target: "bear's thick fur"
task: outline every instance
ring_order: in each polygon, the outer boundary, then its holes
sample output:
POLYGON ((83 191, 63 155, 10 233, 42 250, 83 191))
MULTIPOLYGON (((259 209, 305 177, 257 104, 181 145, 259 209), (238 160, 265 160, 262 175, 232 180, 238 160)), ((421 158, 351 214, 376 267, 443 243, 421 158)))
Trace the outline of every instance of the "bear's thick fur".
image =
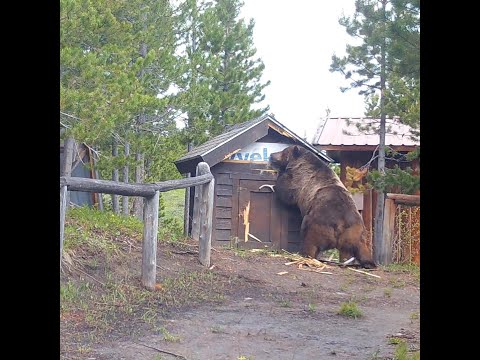
POLYGON ((280 200, 289 205, 296 205, 300 210, 302 216, 301 235, 303 239, 302 253, 315 259, 321 251, 337 248, 340 254, 340 262, 355 257, 363 267, 368 268, 376 267, 366 243, 367 233, 361 216, 357 209, 351 194, 330 167, 310 151, 300 146, 293 145, 286 148, 282 151, 270 154, 271 165, 279 170, 275 191, 280 200))

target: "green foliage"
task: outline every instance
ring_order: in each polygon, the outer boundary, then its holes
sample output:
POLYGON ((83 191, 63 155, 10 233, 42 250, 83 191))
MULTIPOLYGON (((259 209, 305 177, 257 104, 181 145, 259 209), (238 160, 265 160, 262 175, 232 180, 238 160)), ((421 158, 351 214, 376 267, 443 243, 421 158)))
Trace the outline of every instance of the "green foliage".
POLYGON ((411 169, 402 170, 397 165, 393 168, 389 169, 390 168, 385 169, 385 173, 383 175, 377 170, 371 170, 367 175, 367 184, 378 190, 385 192, 392 192, 406 194, 414 194, 420 187, 420 177, 413 174, 411 169))
POLYGON ((162 206, 160 212, 161 220, 159 226, 159 234, 160 238, 172 241, 182 240, 183 236, 184 225, 183 221, 184 215, 184 211, 185 189, 179 189, 161 193, 160 197, 162 206))
POLYGON ((348 317, 352 317, 356 319, 363 316, 363 314, 355 302, 351 301, 349 301, 341 304, 341 306, 337 314, 348 317))
MULTIPOLYGON (((354 88, 360 88, 359 94, 365 96, 366 104, 366 114, 374 118, 379 118, 383 115, 390 118, 399 117, 402 122, 407 124, 418 130, 420 119, 420 9, 418 0, 357 0, 355 4, 355 14, 351 18, 344 16, 338 22, 345 27, 347 33, 358 40, 357 45, 347 45, 346 49, 347 55, 341 58, 333 54, 330 70, 334 72, 340 72, 349 82, 349 86, 340 89, 344 91, 354 88), (380 100, 380 89, 384 87, 382 104, 380 100)), ((411 135, 418 135, 418 131, 411 135)))
POLYGON ((420 352, 416 351, 411 354, 409 354, 408 347, 408 345, 406 341, 402 339, 398 339, 394 344, 397 344, 394 355, 393 360, 420 360, 420 352))
MULTIPOLYGON (((67 129, 65 136, 72 136, 78 141, 94 146, 99 152, 98 167, 104 178, 110 178, 112 169, 128 165, 132 168, 136 165, 133 154, 140 152, 150 163, 150 180, 156 181, 179 176, 171 161, 181 153, 174 116, 171 110, 172 96, 169 92, 175 77, 175 46, 174 41, 175 35, 172 11, 169 1, 139 0, 98 0, 94 1, 78 0, 62 0, 60 7, 60 100, 61 122, 67 129), (113 159, 111 155, 111 145, 115 138, 119 146, 120 157, 113 159), (128 142, 132 156, 126 157, 123 153, 123 145, 128 142)), ((130 170, 130 182, 134 181, 134 171, 130 170)))
POLYGON ((184 213, 185 189, 177 189, 161 193, 161 196, 164 201, 165 205, 164 212, 165 217, 169 217, 178 219, 179 221, 183 221, 184 213))
POLYGON ((338 163, 332 163, 328 165, 334 172, 337 176, 340 176, 341 171, 340 164, 338 163))
POLYGON ((178 14, 182 29, 180 40, 185 48, 181 55, 180 62, 184 75, 179 83, 180 91, 177 98, 178 105, 184 114, 185 127, 183 131, 185 142, 191 142, 195 145, 202 143, 209 138, 223 132, 227 126, 255 118, 268 110, 268 107, 253 110, 252 106, 264 100, 263 90, 269 83, 261 83, 260 78, 264 69, 262 60, 255 57, 256 50, 253 45, 253 20, 246 24, 244 20, 239 18, 243 2, 238 0, 219 0, 209 3, 187 0, 180 5, 178 14))
POLYGON ((185 153, 187 143, 197 145, 223 131, 227 125, 249 120, 266 111, 269 107, 253 110, 253 106, 263 100, 263 88, 269 84, 259 82, 264 66, 260 59, 256 59, 252 33, 254 22, 247 24, 239 16, 243 3, 238 0, 218 0, 213 2, 196 0, 171 2, 167 0, 60 0, 60 123, 67 130, 63 136, 70 136, 95 148, 99 153, 97 167, 104 179, 110 179, 113 170, 129 165, 129 182, 135 182, 134 167, 141 164, 135 160, 135 153, 142 153, 146 169, 146 181, 159 181, 181 177, 172 162, 185 153), (111 146, 116 141, 120 156, 113 158, 111 146), (126 157, 124 149, 127 142, 130 146, 130 156, 126 157), (186 124, 183 130, 177 129, 177 120, 186 124))
POLYGON ((419 160, 420 156, 420 146, 418 147, 416 147, 415 150, 410 152, 406 154, 406 160, 412 161, 418 158, 419 160))
POLYGON ((64 250, 73 249, 79 246, 84 246, 93 251, 98 251, 108 255, 118 252, 118 243, 114 240, 121 237, 140 242, 143 230, 143 223, 135 217, 118 215, 108 211, 100 211, 94 208, 84 207, 70 208, 67 213, 65 231, 64 250))

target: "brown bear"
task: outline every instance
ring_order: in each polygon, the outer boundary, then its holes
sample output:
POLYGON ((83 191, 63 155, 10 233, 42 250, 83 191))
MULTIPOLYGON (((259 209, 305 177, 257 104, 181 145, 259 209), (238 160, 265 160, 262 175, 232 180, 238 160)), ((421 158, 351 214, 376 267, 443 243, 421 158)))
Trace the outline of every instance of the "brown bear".
POLYGON ((336 248, 340 251, 340 262, 355 257, 365 269, 377 267, 367 246, 367 232, 360 214, 351 195, 331 168, 312 152, 302 147, 294 145, 286 148, 282 151, 271 153, 270 160, 272 166, 278 170, 278 176, 274 191, 281 201, 289 205, 296 205, 299 209, 303 218, 300 231, 303 239, 302 253, 313 258, 317 257, 320 251, 336 248))

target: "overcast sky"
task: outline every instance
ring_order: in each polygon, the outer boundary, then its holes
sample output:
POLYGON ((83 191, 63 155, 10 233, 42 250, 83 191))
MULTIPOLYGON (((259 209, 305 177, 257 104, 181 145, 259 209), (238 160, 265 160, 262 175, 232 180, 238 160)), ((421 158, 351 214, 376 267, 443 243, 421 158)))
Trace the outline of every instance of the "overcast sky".
POLYGON ((329 71, 332 56, 335 52, 339 56, 345 55, 346 43, 352 43, 352 38, 346 34, 345 28, 337 23, 343 12, 350 17, 354 11, 354 0, 244 0, 241 17, 255 19, 254 36, 254 43, 257 50, 257 56, 261 58, 265 65, 263 80, 270 80, 272 84, 264 89, 266 97, 264 103, 270 105, 270 113, 274 114, 277 120, 302 137, 306 134, 309 142, 321 120, 325 116, 327 107, 331 110, 330 116, 351 117, 363 116, 364 112, 363 96, 358 95, 358 89, 349 90, 345 93, 340 92, 340 87, 349 84, 340 73, 333 73, 329 71))

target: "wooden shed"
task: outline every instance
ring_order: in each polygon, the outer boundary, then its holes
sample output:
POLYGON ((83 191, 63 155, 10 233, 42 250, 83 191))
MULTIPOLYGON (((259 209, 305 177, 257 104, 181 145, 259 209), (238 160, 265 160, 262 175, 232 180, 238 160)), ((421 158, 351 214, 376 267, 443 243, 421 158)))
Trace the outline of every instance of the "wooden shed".
MULTIPOLYGON (((300 251, 300 231, 301 217, 298 208, 286 206, 278 200, 275 193, 268 187, 262 187, 262 185, 275 185, 277 172, 271 168, 269 161, 270 154, 295 144, 309 149, 325 162, 329 163, 333 160, 318 150, 280 123, 271 115, 264 115, 258 118, 230 127, 222 134, 193 149, 174 163, 180 173, 195 176, 196 165, 202 161, 208 163, 215 178, 214 209, 212 223, 212 246, 235 246, 246 249, 259 248, 284 249, 288 251, 300 251)), ((189 204, 189 233, 190 235, 194 203, 194 192, 192 187, 189 204)))
MULTIPOLYGON (((89 178, 94 179, 98 178, 98 174, 93 169, 93 155, 91 150, 86 145, 76 142, 75 141, 71 166, 71 172, 70 176, 75 177, 89 178)), ((72 191, 69 196, 69 202, 74 205, 83 206, 98 206, 100 195, 96 193, 72 191)), ((60 139, 60 170, 64 165, 65 158, 64 153, 64 141, 60 139)))

